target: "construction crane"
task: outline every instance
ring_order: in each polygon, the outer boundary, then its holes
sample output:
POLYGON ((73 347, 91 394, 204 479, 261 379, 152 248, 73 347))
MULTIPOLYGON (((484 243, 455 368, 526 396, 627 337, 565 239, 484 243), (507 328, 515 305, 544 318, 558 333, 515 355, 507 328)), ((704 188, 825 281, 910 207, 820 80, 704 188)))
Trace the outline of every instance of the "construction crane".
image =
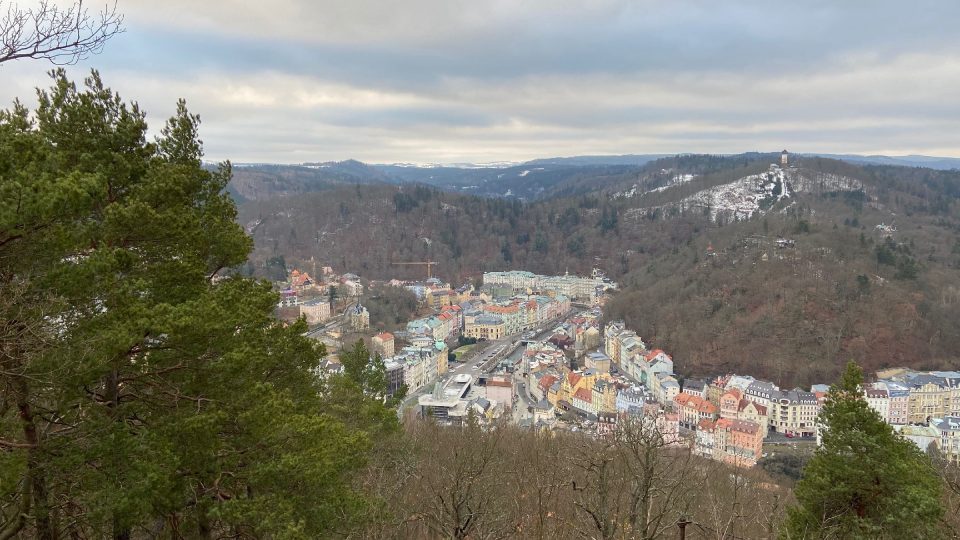
POLYGON ((428 279, 433 278, 432 267, 438 263, 434 261, 420 261, 416 262, 393 262, 392 265, 422 265, 426 266, 428 279))

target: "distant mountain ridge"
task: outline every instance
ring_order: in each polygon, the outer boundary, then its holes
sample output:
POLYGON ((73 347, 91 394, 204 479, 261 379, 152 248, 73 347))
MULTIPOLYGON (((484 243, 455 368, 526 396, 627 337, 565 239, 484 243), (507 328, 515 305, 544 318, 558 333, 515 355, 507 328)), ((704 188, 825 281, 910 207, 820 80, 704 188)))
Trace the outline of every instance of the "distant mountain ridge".
MULTIPOLYGON (((530 201, 559 196, 567 196, 619 186, 628 189, 642 179, 690 158, 699 159, 697 154, 628 154, 624 155, 590 155, 536 159, 521 163, 495 162, 474 164, 462 163, 445 165, 391 164, 369 164, 353 159, 323 162, 309 162, 293 165, 235 164, 233 181, 227 189, 240 201, 260 199, 322 191, 347 184, 424 184, 447 191, 490 197, 530 201)), ((796 156, 801 159, 818 158, 833 159, 860 165, 884 165, 941 170, 960 169, 960 158, 914 155, 902 156, 802 153, 796 156)), ((750 152, 736 155, 709 155, 714 159, 755 159, 769 154, 750 152)))
POLYGON ((914 167, 921 167, 939 170, 949 170, 960 169, 960 158, 942 157, 919 155, 893 156, 877 155, 867 155, 867 156, 848 154, 802 154, 807 155, 830 158, 860 164, 869 164, 914 167))

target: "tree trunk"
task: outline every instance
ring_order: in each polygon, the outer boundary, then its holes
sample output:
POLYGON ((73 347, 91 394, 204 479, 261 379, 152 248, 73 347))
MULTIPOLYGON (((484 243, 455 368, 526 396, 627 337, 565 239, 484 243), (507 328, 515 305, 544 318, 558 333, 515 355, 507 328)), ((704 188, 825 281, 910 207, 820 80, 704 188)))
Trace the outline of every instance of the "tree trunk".
POLYGON ((40 540, 55 540, 57 536, 53 522, 49 503, 46 479, 43 473, 40 455, 39 438, 34 417, 28 399, 28 389, 26 381, 22 377, 17 377, 14 382, 17 404, 25 441, 29 446, 27 453, 27 477, 32 495, 33 514, 35 519, 36 537, 40 540))

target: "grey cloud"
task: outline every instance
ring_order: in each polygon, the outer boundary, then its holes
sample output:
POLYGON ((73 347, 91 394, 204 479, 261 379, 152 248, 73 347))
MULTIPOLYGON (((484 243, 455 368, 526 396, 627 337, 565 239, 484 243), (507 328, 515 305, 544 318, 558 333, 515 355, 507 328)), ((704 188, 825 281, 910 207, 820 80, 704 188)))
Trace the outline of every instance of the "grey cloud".
MULTIPOLYGON (((164 3, 132 3, 129 8, 130 29, 93 60, 109 84, 143 104, 157 127, 179 96, 204 117, 203 135, 210 157, 283 162, 354 157, 371 161, 486 161, 568 154, 636 152, 731 152, 789 145, 800 150, 836 152, 894 150, 960 152, 960 106, 953 97, 960 91, 960 35, 950 27, 960 14, 960 3, 918 1, 905 8, 900 2, 670 2, 603 0, 584 2, 551 0, 471 2, 317 2, 278 0, 238 9, 234 2, 170 0, 164 3)), ((29 86, 46 85, 42 65, 0 67, 0 102, 24 95, 29 86)))

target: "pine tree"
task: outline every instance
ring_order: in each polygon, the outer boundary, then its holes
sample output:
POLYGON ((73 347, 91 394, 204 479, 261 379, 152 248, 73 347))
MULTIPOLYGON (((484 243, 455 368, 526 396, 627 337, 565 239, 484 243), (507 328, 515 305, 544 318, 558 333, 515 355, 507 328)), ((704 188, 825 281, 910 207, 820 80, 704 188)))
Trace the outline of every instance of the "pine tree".
POLYGON ((236 207, 224 190, 231 174, 228 162, 211 172, 203 164, 198 119, 182 102, 155 142, 148 142, 145 116, 135 104, 127 105, 93 74, 81 90, 57 70, 51 90, 40 92, 33 114, 18 104, 0 116, 0 452, 0 539, 22 534, 48 539, 64 536, 130 538, 145 530, 171 537, 257 536, 310 538, 347 528, 363 517, 368 501, 352 487, 352 475, 362 467, 376 433, 395 429, 396 416, 357 387, 315 375, 324 348, 303 337, 305 323, 285 327, 271 316, 278 299, 267 284, 223 273, 245 261, 252 243, 235 221, 236 207))
POLYGON ((787 539, 816 538, 887 539, 940 537, 940 522, 943 512, 940 500, 941 484, 926 455, 911 442, 898 435, 866 402, 862 394, 863 375, 860 367, 851 361, 838 382, 832 386, 820 416, 823 432, 823 443, 806 467, 795 491, 799 504, 791 509, 780 538, 787 539))

